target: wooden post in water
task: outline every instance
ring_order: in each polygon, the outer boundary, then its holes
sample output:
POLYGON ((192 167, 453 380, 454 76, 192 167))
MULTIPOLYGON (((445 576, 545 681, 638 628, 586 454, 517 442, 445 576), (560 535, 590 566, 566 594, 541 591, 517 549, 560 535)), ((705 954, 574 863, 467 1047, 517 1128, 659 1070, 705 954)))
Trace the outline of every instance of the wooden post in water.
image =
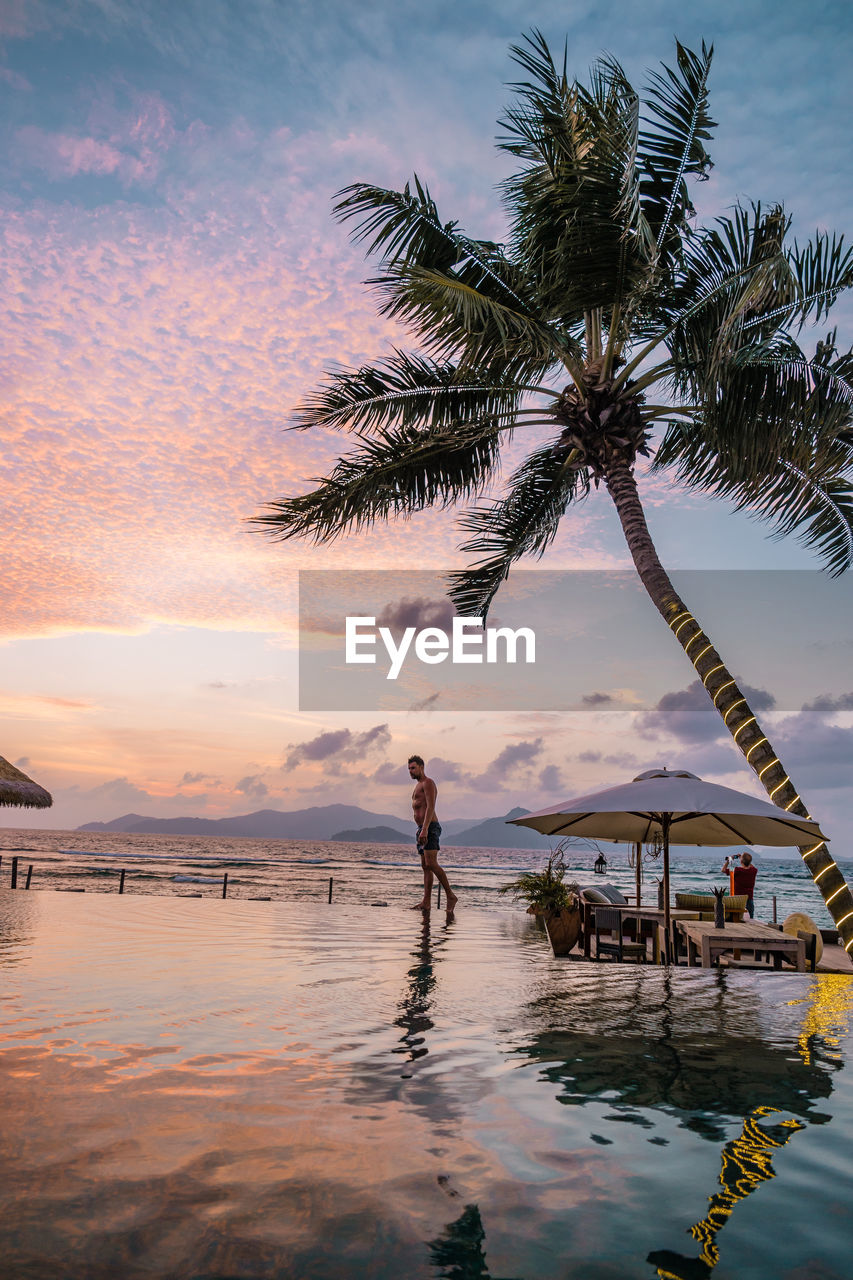
POLYGON ((11 889, 17 889, 17 880, 18 858, 17 856, 13 856, 12 860, 11 877, 11 881, 10 885, 11 889))
POLYGON ((222 898, 225 899, 227 895, 228 873, 226 872, 223 877, 222 898))
POLYGON ((777 923, 777 900, 776 895, 772 895, 772 923, 777 923))
POLYGON ((33 868, 33 864, 29 864, 28 869, 25 886, 25 890, 29 890, 31 882, 33 868))
POLYGON ((333 877, 329 877, 329 881, 328 898, 328 902, 330 903, 332 902, 333 884, 333 877))
POLYGON ((124 892, 125 876, 126 872, 123 868, 120 873, 120 881, 118 890, 119 894, 123 894, 124 892))

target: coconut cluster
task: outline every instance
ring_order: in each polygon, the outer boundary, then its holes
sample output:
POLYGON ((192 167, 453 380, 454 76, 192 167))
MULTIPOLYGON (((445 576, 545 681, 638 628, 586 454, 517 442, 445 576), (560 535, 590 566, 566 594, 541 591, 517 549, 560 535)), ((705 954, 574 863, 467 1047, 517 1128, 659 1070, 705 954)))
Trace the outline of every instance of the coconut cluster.
POLYGON ((638 454, 649 456, 648 443, 649 435, 641 414, 643 396, 632 392, 633 384, 630 380, 616 390, 612 377, 602 379, 603 360, 596 360, 586 366, 581 377, 581 388, 572 383, 565 388, 555 403, 554 411, 557 421, 566 425, 555 448, 567 454, 567 465, 577 470, 589 469, 596 486, 614 461, 623 460, 632 468, 638 454))

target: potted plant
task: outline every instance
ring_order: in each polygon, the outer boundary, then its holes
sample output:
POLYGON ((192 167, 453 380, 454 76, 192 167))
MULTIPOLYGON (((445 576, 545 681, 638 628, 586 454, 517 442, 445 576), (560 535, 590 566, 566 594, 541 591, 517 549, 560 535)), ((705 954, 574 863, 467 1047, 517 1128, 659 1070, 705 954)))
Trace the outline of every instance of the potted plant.
POLYGON ((512 892, 514 899, 527 902, 529 913, 542 920, 547 931, 555 956, 567 955, 577 943, 582 928, 578 884, 565 882, 566 869, 562 848, 551 853, 544 870, 523 872, 516 880, 500 888, 500 894, 512 892))

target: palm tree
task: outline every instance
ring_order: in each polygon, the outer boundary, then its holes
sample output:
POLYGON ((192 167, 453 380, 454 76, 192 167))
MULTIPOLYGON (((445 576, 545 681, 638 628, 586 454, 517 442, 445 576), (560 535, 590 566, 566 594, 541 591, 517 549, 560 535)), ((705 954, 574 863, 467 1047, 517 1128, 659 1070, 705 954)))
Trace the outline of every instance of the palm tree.
MULTIPOLYGON (((705 179, 712 163, 704 147, 711 134, 707 87, 713 49, 695 53, 677 43, 677 64, 650 75, 642 101, 616 60, 601 58, 585 87, 557 67, 542 35, 535 31, 511 52, 528 78, 516 85, 499 146, 520 162, 501 187, 509 227, 507 245, 469 238, 455 222, 443 222, 428 190, 417 178, 401 192, 358 183, 339 192, 335 213, 380 261, 374 280, 382 313, 406 323, 419 344, 414 353, 395 349, 376 364, 333 373, 297 412, 295 427, 348 429, 358 442, 311 492, 274 502, 257 520, 274 536, 328 542, 350 531, 434 506, 481 499, 460 516, 472 565, 452 575, 450 593, 461 615, 483 617, 515 561, 547 550, 565 513, 602 482, 616 508, 636 569, 650 597, 683 648, 737 745, 775 803, 805 817, 808 812, 737 684, 691 611, 672 586, 649 536, 634 469, 639 454, 688 488, 722 496, 771 524, 777 534, 796 533, 836 575, 853 559, 853 351, 839 352, 833 331, 810 354, 799 341, 805 324, 821 322, 841 291, 853 285, 853 254, 839 237, 820 234, 801 245, 789 237, 790 221, 780 206, 739 208, 708 227, 695 227, 687 181, 705 179), (524 428, 536 444, 499 497, 483 498, 498 469, 501 446, 524 428)), ((824 843, 803 853, 849 951, 853 945, 853 898, 824 843)))

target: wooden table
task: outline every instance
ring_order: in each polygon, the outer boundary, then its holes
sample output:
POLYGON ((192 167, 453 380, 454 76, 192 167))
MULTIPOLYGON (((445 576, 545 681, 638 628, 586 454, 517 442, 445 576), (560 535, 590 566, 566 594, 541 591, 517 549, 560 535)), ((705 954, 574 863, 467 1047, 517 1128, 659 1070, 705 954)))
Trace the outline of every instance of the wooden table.
POLYGON ((765 952, 772 956, 775 968, 781 968, 783 958, 793 959, 799 972, 805 972, 805 943, 797 937, 785 934, 768 925, 753 921, 729 922, 719 929, 710 921, 692 920, 678 920, 676 928, 687 940, 687 965, 696 965, 698 956, 701 967, 711 967, 722 953, 729 951, 765 952))

